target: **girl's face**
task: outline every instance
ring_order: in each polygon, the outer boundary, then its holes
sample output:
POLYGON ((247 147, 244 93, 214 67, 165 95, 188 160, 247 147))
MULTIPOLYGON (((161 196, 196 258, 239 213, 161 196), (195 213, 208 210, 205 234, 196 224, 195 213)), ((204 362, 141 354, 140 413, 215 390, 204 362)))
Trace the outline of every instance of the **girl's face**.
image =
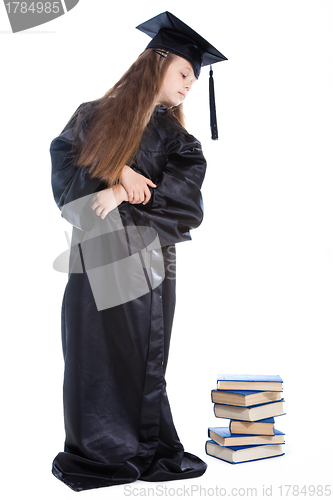
POLYGON ((166 71, 158 98, 157 99, 157 104, 169 106, 177 106, 183 102, 191 88, 193 84, 197 80, 194 74, 192 66, 187 60, 177 56, 175 56, 166 71))

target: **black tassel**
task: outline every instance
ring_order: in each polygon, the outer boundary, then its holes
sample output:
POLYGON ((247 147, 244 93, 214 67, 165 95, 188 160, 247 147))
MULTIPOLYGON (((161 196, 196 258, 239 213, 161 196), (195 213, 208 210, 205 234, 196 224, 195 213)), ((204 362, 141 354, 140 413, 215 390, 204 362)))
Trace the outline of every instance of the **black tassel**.
POLYGON ((212 68, 212 67, 210 64, 209 90, 209 96, 210 114, 211 136, 212 140, 217 140, 218 138, 217 120, 216 115, 215 99, 213 73, 212 68))

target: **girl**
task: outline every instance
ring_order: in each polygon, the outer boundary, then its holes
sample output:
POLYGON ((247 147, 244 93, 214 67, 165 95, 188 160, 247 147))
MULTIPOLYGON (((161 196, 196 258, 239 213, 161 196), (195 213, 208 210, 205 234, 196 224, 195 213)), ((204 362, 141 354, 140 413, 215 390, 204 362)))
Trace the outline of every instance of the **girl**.
POLYGON ((197 477, 205 473, 206 465, 200 458, 184 451, 174 426, 165 388, 165 376, 175 304, 175 243, 191 239, 189 230, 200 225, 203 215, 200 189, 205 175, 206 164, 199 142, 184 129, 182 103, 198 77, 201 66, 226 58, 196 33, 170 13, 164 13, 137 28, 153 36, 152 41, 118 83, 101 98, 81 105, 74 114, 59 137, 51 142, 52 184, 55 199, 65 218, 73 225, 69 275, 62 306, 62 341, 65 364, 64 389, 65 449, 54 458, 52 473, 75 491, 137 481, 160 481, 197 477))

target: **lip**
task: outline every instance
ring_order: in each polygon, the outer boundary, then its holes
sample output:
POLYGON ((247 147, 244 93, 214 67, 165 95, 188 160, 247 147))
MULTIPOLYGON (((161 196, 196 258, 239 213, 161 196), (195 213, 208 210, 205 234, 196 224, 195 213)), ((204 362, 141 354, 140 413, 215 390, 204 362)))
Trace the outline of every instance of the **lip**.
POLYGON ((181 95, 182 99, 185 99, 185 94, 181 93, 183 92, 177 92, 181 95))

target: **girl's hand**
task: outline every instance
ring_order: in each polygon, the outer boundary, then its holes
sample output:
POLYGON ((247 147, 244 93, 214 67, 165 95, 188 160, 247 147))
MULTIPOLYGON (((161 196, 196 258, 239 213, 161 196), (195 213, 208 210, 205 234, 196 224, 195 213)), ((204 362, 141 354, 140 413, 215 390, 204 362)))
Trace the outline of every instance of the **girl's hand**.
POLYGON ((127 193, 128 201, 133 204, 138 204, 140 203, 147 204, 151 197, 151 193, 148 186, 155 188, 156 186, 151 180, 136 172, 128 166, 126 164, 121 173, 120 181, 127 193))
POLYGON ((128 201, 126 190, 124 188, 121 184, 117 184, 111 188, 108 188, 96 193, 92 198, 91 204, 91 208, 95 211, 96 215, 100 216, 102 220, 105 219, 106 215, 124 201, 128 201))

